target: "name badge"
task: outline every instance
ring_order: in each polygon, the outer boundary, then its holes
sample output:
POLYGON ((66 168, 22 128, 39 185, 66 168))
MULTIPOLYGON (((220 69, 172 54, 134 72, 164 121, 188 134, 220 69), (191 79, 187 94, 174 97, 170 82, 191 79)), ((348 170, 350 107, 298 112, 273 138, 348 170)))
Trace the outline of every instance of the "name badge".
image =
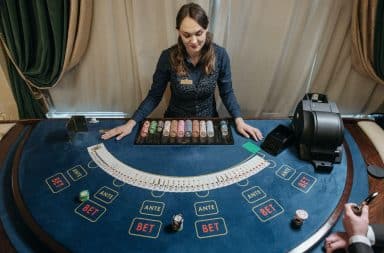
POLYGON ((189 79, 181 79, 180 82, 180 84, 185 85, 192 85, 193 83, 193 81, 189 79))

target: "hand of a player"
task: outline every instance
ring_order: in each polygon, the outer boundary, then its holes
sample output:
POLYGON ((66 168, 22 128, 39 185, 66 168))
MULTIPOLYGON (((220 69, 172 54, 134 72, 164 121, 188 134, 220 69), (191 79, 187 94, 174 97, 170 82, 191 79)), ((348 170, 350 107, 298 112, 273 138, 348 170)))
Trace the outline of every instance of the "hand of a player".
POLYGON ((354 235, 359 235, 366 236, 367 234, 369 222, 368 207, 369 206, 365 205, 363 207, 361 216, 358 216, 353 212, 352 207, 354 204, 349 203, 345 205, 345 214, 343 219, 343 223, 345 230, 349 237, 353 236, 354 235))
POLYGON ((135 121, 131 119, 125 124, 114 128, 104 133, 101 137, 102 139, 106 140, 116 136, 116 140, 120 140, 124 137, 128 135, 132 132, 133 127, 136 125, 136 121, 135 121))
POLYGON ((343 232, 335 232, 337 233, 333 233, 326 238, 324 244, 325 249, 326 253, 330 253, 336 251, 334 250, 342 249, 346 249, 348 246, 348 237, 347 233, 343 232))
POLYGON ((252 138, 257 141, 264 139, 263 138, 263 136, 261 132, 258 128, 255 128, 245 123, 243 119, 240 117, 235 119, 236 127, 237 131, 241 134, 247 138, 253 137, 252 138))

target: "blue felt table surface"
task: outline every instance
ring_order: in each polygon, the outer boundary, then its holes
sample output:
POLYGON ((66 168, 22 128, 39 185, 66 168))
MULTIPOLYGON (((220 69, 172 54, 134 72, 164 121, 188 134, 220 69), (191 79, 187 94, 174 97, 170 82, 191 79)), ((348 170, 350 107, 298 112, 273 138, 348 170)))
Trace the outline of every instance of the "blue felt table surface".
MULTIPOLYGON (((124 122, 120 120, 106 120, 96 124, 88 124, 89 130, 77 143, 69 142, 65 125, 67 121, 59 120, 55 121, 47 120, 39 123, 33 131, 24 148, 20 162, 19 173, 19 180, 22 197, 38 225, 65 247, 73 252, 217 252, 286 252, 296 247, 319 229, 333 212, 343 192, 346 178, 347 162, 345 151, 340 164, 336 164, 330 173, 317 173, 310 163, 299 160, 296 149, 291 147, 275 157, 261 150, 258 154, 270 162, 270 165, 257 174, 240 183, 206 192, 194 193, 158 193, 128 185, 117 185, 115 179, 94 164, 86 149, 89 146, 103 142, 110 153, 123 163, 146 172, 170 176, 195 176, 220 171, 240 163, 254 154, 242 147, 244 143, 251 142, 256 145, 262 144, 242 137, 233 130, 234 145, 134 145, 135 133, 119 141, 112 140, 102 141, 99 137, 99 129, 109 129, 124 122), (78 193, 87 188, 91 194, 90 199, 105 208, 105 213, 95 222, 91 222, 74 211, 81 205, 77 200, 78 193), (155 238, 142 237, 129 233, 136 219, 153 220, 160 224, 160 230, 155 238), (197 227, 200 221, 207 220, 220 221, 220 230, 217 236, 201 238, 197 227), (57 193, 53 193, 45 180, 60 172, 69 182, 69 187, 57 193), (141 213, 140 209, 145 201, 162 202, 165 208, 159 217, 141 213), (276 216, 266 221, 261 220, 255 213, 268 201, 280 209, 276 216), (309 218, 300 229, 296 230, 289 225, 296 209, 305 209, 309 214, 309 218), (181 232, 169 233, 166 228, 175 213, 182 213, 184 217, 184 227, 181 232), (104 203, 93 195, 104 186, 117 192, 117 197, 110 203, 104 203), (200 216, 196 213, 195 205, 205 201, 217 204, 217 213, 200 216), (299 190, 293 182, 303 175, 312 179, 314 183, 307 193, 299 190), (251 203, 244 198, 245 191, 256 188, 263 190, 265 197, 251 203), (75 181, 70 178, 68 170, 80 165, 86 172, 86 176, 75 181), (289 179, 280 177, 277 172, 284 166, 289 166, 294 172, 289 179)), ((367 176, 363 160, 356 144, 348 132, 345 132, 345 139, 353 155, 354 177, 350 201, 359 202, 368 192, 367 176)), ((250 120, 249 123, 259 128, 265 135, 279 124, 289 125, 289 120, 250 120)), ((19 241, 15 247, 23 247, 19 241)), ((321 252, 318 247, 312 251, 321 252)))

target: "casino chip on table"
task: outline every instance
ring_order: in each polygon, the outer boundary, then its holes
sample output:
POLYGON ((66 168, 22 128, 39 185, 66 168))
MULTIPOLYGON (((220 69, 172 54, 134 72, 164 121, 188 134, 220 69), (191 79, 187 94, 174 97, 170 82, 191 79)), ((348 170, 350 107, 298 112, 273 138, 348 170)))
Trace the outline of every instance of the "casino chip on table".
POLYGON ((84 190, 80 192, 79 195, 79 200, 80 202, 84 202, 88 200, 89 200, 89 192, 88 190, 84 190))
POLYGON ((177 231, 178 232, 183 230, 183 224, 184 220, 182 215, 181 214, 177 214, 173 216, 172 219, 171 227, 173 231, 177 231))
POLYGON ((302 209, 298 209, 297 211, 296 209, 295 215, 291 222, 291 224, 294 228, 298 229, 299 228, 303 225, 304 221, 308 219, 309 215, 308 215, 307 211, 306 211, 302 209))

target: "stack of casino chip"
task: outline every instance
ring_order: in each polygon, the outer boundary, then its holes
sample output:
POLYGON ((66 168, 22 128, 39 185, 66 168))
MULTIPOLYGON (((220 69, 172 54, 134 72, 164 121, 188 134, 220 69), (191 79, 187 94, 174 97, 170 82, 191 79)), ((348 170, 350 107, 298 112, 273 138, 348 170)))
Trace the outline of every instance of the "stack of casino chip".
POLYGON ((294 228, 299 228, 303 225, 304 221, 308 219, 309 215, 308 215, 307 211, 306 211, 302 209, 297 209, 299 210, 296 210, 294 218, 293 218, 291 223, 294 228))
POLYGON ((157 122, 158 121, 154 120, 152 121, 151 121, 149 129, 149 133, 151 134, 155 134, 157 130, 157 122))
POLYGON ((164 126, 164 121, 160 120, 159 119, 157 126, 157 131, 158 133, 162 133, 164 126))
POLYGON ((222 136, 227 136, 228 134, 228 126, 226 121, 225 120, 221 120, 220 123, 220 129, 222 136))
POLYGON ((89 195, 90 195, 88 190, 84 190, 80 192, 78 197, 80 202, 84 202, 88 200, 89 200, 89 195))
POLYGON ((184 137, 185 125, 184 120, 180 120, 178 121, 177 132, 177 137, 181 138, 184 137))
POLYGON ((207 132, 208 137, 214 137, 214 129, 212 120, 209 120, 206 122, 207 132))
POLYGON ((179 232, 183 230, 183 227, 184 219, 182 215, 183 214, 177 214, 173 216, 172 219, 171 227, 173 231, 175 231, 179 232))
POLYGON ((175 137, 177 136, 178 124, 178 120, 173 120, 171 121, 170 132, 170 137, 174 138, 175 137))
POLYGON ((144 138, 147 137, 149 128, 150 127, 150 123, 147 119, 143 124, 143 125, 141 129, 140 136, 144 138))
POLYGON ((188 119, 188 120, 185 121, 185 137, 189 137, 188 138, 192 136, 192 121, 188 119))
POLYGON ((201 138, 205 138, 207 136, 206 123, 204 120, 200 120, 200 136, 201 138))
POLYGON ((192 137, 197 138, 199 137, 200 133, 200 125, 199 120, 193 120, 192 125, 192 137))
POLYGON ((167 120, 166 120, 164 124, 163 132, 163 136, 166 137, 168 137, 170 134, 171 121, 167 120))

